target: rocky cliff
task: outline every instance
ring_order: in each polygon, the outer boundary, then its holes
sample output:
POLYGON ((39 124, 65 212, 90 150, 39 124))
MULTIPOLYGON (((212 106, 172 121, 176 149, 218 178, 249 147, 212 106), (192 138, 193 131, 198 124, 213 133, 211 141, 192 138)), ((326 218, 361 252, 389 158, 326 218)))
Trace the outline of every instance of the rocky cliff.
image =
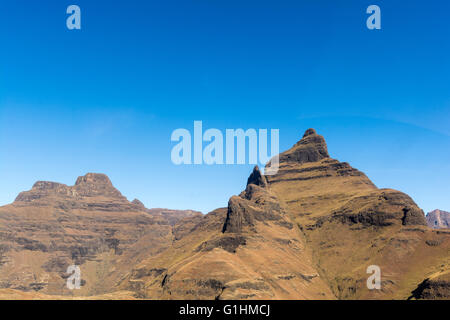
POLYGON ((426 217, 428 225, 432 228, 436 229, 449 228, 450 228, 450 212, 448 212, 437 209, 433 211, 428 213, 426 217))

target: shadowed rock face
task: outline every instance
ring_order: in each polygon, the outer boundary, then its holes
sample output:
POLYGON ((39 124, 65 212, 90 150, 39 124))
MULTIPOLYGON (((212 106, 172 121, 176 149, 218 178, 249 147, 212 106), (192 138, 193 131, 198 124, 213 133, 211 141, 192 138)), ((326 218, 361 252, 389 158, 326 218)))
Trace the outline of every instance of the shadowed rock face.
POLYGON ((252 184, 262 187, 265 187, 267 183, 266 178, 262 175, 260 170, 258 166, 255 166, 255 167, 252 172, 247 181, 247 185, 252 184))
POLYGON ((227 217, 225 223, 223 227, 223 233, 240 233, 245 227, 249 228, 254 226, 254 209, 247 205, 247 204, 243 198, 237 196, 233 196, 229 201, 228 206, 227 217))
POLYGON ((448 212, 437 209, 433 211, 428 213, 426 217, 428 225, 432 228, 436 229, 449 228, 450 228, 450 212, 448 212))
POLYGON ((223 231, 225 233, 239 233, 244 231, 242 230, 251 231, 255 220, 263 221, 276 220, 280 220, 284 214, 277 197, 268 190, 266 177, 262 174, 257 166, 256 166, 248 179, 246 190, 242 192, 239 196, 235 196, 231 197, 228 204, 227 217, 224 224, 223 231))
MULTIPOLYGON (((400 223, 403 225, 426 225, 424 219, 423 211, 419 209, 409 196, 403 193, 396 191, 381 190, 381 192, 373 192, 363 196, 355 197, 348 201, 344 206, 333 212, 333 215, 329 218, 338 220, 343 223, 350 224, 361 224, 365 226, 376 226, 381 227, 400 223)), ((324 222, 319 220, 321 224, 324 222)))
POLYGON ((322 136, 318 135, 314 129, 308 129, 303 136, 301 140, 294 145, 294 147, 280 155, 280 162, 293 162, 297 163, 314 162, 318 161, 322 159, 329 158, 327 147, 325 140, 322 136))
POLYGON ((411 292, 411 296, 407 299, 426 300, 450 300, 450 275, 447 271, 447 273, 435 275, 432 277, 426 279, 418 285, 416 289, 411 292))

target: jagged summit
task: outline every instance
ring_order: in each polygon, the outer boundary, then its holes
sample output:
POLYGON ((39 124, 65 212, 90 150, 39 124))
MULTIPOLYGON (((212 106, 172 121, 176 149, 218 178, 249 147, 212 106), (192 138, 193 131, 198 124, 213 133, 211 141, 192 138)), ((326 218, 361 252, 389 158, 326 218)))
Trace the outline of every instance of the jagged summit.
POLYGON ((303 136, 303 138, 304 138, 310 135, 316 135, 317 133, 315 129, 311 128, 307 130, 306 130, 303 136))
POLYGON ((308 129, 304 134, 302 139, 293 146, 292 148, 285 152, 280 154, 280 162, 294 162, 298 163, 315 162, 325 158, 329 158, 327 147, 324 137, 320 135, 318 135, 314 129, 308 129))
POLYGON ((117 198, 123 198, 122 194, 113 186, 109 178, 105 174, 93 173, 89 173, 84 176, 78 177, 74 187, 76 191, 79 195, 88 197, 99 196, 103 196, 117 198))
POLYGON ((138 199, 134 199, 131 203, 137 206, 142 209, 146 209, 145 205, 138 199))
POLYGON ((251 184, 254 184, 258 186, 265 187, 267 183, 265 176, 263 176, 258 166, 255 166, 247 181, 247 186, 251 184))

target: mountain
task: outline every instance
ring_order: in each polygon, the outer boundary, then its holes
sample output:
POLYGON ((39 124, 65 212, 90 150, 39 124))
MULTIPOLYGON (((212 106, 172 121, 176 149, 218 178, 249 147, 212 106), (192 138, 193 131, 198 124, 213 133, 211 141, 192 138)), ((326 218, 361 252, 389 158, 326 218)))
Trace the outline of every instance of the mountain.
MULTIPOLYGON (((20 194, 14 203, 0 208, 0 242, 3 248, 0 255, 0 288, 0 298, 22 296, 45 297, 49 295, 59 298, 75 296, 81 298, 216 299, 450 299, 450 231, 429 229, 423 212, 408 195, 396 190, 377 188, 363 172, 330 157, 325 139, 310 128, 293 147, 279 155, 279 170, 276 175, 265 176, 256 166, 249 176, 245 190, 229 199, 227 207, 217 209, 205 215, 191 211, 179 212, 167 209, 146 209, 140 201, 128 202, 112 185, 106 176, 89 174, 79 179, 73 187, 50 183, 37 183, 31 191, 20 194), (69 291, 65 287, 65 270, 69 264, 79 264, 82 274, 82 290, 69 291), (367 268, 374 265, 381 269, 381 290, 367 289, 367 268)), ((264 169, 270 171, 270 161, 264 169)))
POLYGON ((324 138, 311 129, 306 131, 302 139, 289 150, 280 155, 280 169, 277 175, 268 177, 268 182, 272 190, 281 200, 294 222, 304 234, 307 242, 313 253, 313 257, 319 271, 337 298, 342 299, 404 299, 424 280, 434 274, 449 270, 449 252, 450 233, 430 230, 427 226, 424 214, 408 195, 392 189, 379 189, 361 172, 353 168, 347 163, 340 162, 329 157, 324 138), (382 275, 382 290, 367 290, 366 281, 368 277, 366 270, 369 265, 376 265, 380 267, 382 275))
POLYGON ((293 147, 280 155, 280 169, 276 175, 264 176, 256 167, 248 179, 247 187, 241 194, 230 199, 227 208, 219 209, 195 221, 190 220, 181 226, 175 226, 175 243, 168 251, 147 259, 138 265, 133 273, 120 284, 118 289, 130 291, 137 282, 143 296, 160 299, 335 299, 407 299, 428 276, 447 272, 449 268, 449 251, 450 233, 432 231, 427 227, 424 214, 408 195, 391 189, 379 189, 361 172, 349 165, 330 158, 324 138, 310 128, 293 147), (382 272, 382 289, 373 291, 366 288, 367 268, 371 265, 378 265, 382 272), (154 268, 163 271, 157 275, 151 272, 154 268))
POLYGON ((437 209, 433 211, 428 213, 426 217, 428 225, 432 228, 436 229, 449 228, 450 228, 450 212, 448 212, 437 209))
POLYGON ((117 263, 119 257, 127 257, 131 263, 139 261, 143 257, 165 249, 171 245, 173 224, 185 217, 196 215, 191 211, 177 211, 175 216, 166 217, 160 209, 151 213, 140 203, 128 201, 112 184, 107 175, 90 173, 77 179, 74 187, 52 182, 39 181, 35 183, 30 191, 20 193, 12 204, 0 208, 0 288, 7 288, 25 291, 36 291, 47 294, 62 295, 73 294, 65 287, 67 266, 80 264, 82 271, 82 288, 78 293, 84 295, 95 295, 109 292, 113 286, 113 281, 105 281, 112 267, 118 276, 127 271, 128 265, 117 263))

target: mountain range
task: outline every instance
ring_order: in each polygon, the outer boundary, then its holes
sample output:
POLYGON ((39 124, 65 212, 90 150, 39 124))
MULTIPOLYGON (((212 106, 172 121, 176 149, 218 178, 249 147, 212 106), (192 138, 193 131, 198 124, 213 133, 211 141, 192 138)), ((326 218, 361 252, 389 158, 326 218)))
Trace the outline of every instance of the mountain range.
POLYGON ((264 176, 257 166, 250 174, 245 190, 229 199, 227 207, 217 209, 205 215, 191 210, 148 209, 138 200, 128 201, 112 184, 107 175, 90 173, 77 179, 74 186, 42 181, 36 182, 30 190, 19 194, 13 203, 0 208, 0 299, 317 299, 450 299, 450 230, 445 229, 441 211, 427 216, 408 195, 396 190, 377 188, 364 173, 343 162, 331 158, 324 138, 309 128, 293 147, 279 155, 279 170, 276 175, 264 176), (78 265, 81 271, 81 289, 69 290, 66 285, 69 265, 78 265), (367 268, 374 265, 381 269, 381 289, 371 291, 367 286, 367 268), (430 221, 439 221, 440 229, 429 228, 430 221))

